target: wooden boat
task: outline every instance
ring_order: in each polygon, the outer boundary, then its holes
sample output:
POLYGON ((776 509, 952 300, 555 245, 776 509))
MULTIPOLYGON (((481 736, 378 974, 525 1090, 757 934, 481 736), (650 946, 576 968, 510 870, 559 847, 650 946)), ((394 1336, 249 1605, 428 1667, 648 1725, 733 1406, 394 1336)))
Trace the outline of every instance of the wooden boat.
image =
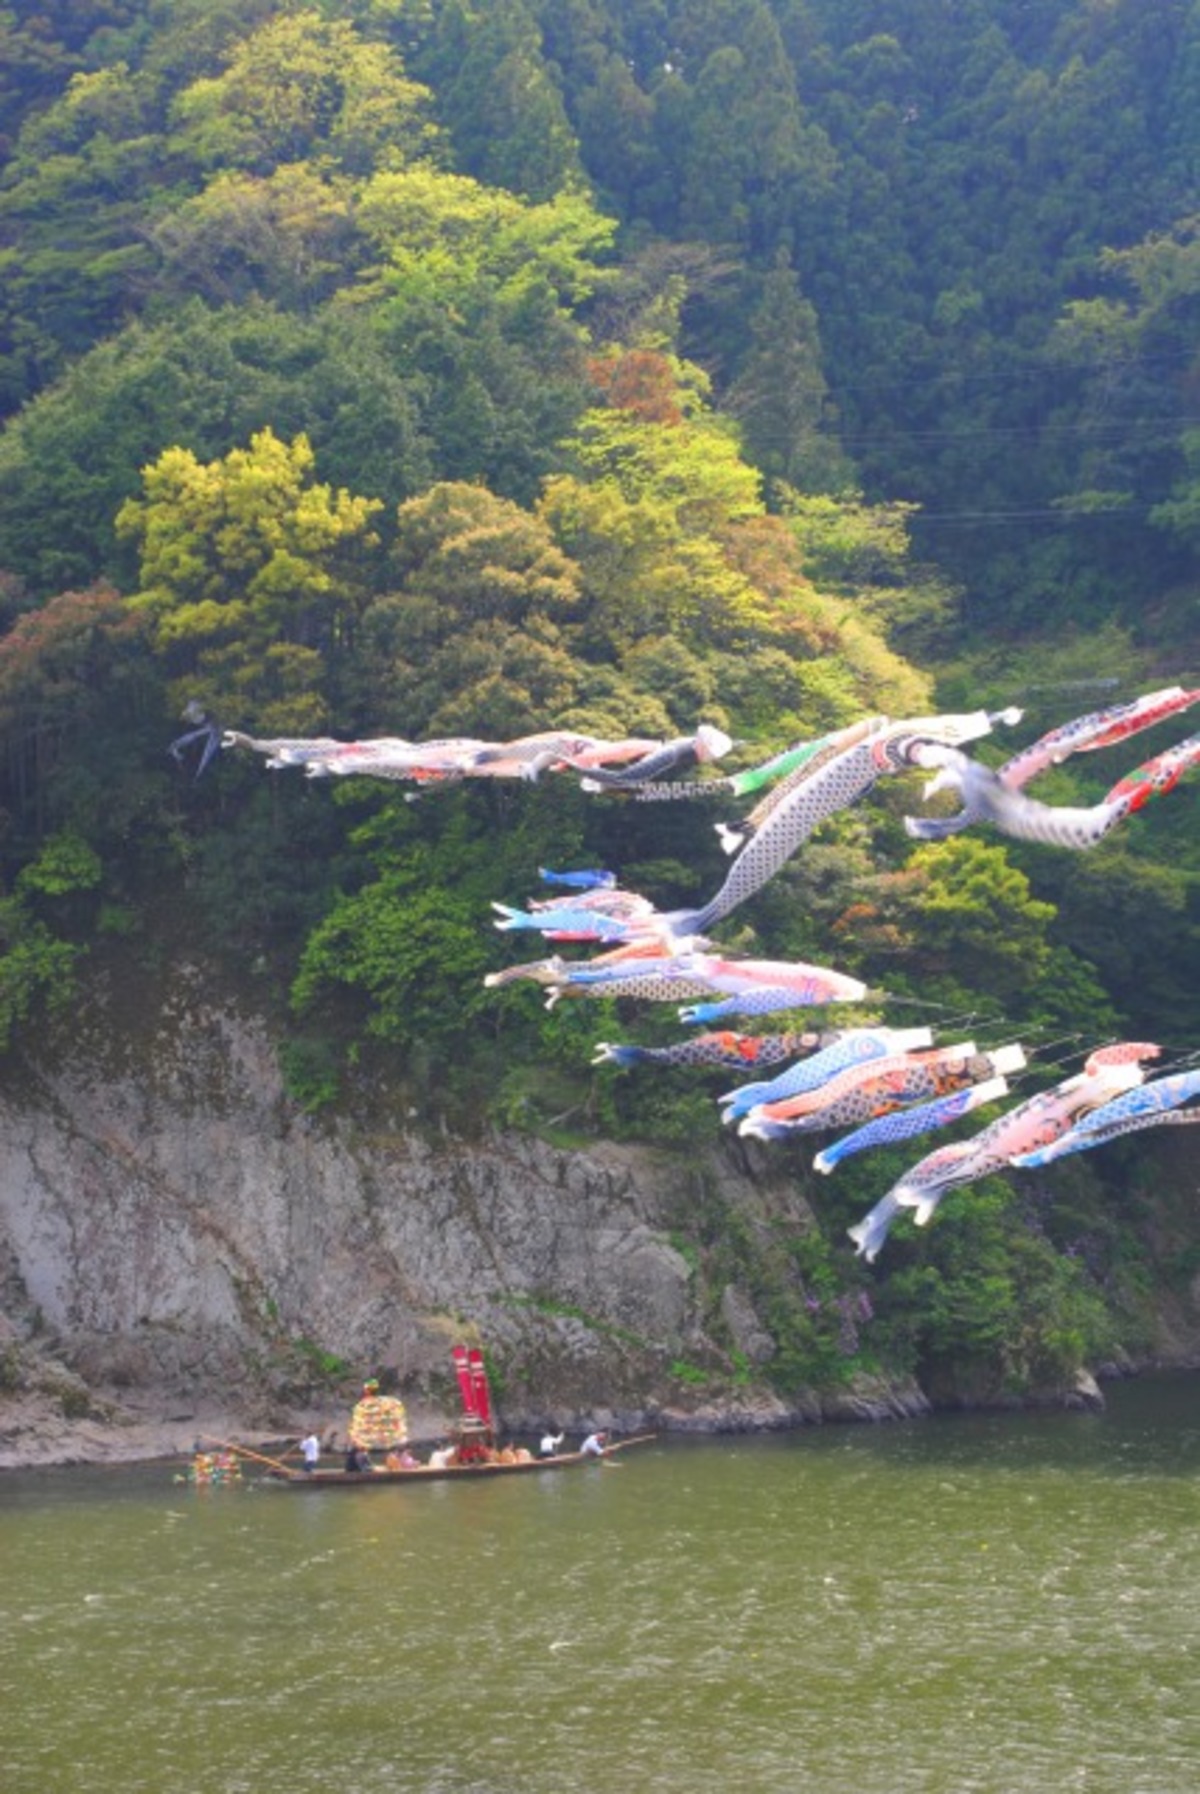
MULTIPOLYGON (((493 1404, 482 1350, 459 1344, 453 1348, 452 1357, 462 1402, 462 1416, 450 1432, 457 1461, 443 1465, 415 1465, 409 1468, 392 1468, 294 1470, 281 1461, 259 1457, 268 1467, 268 1479, 276 1485, 296 1489, 329 1489, 503 1476, 567 1468, 608 1459, 621 1450, 653 1439, 653 1434, 634 1436, 605 1446, 600 1453, 571 1452, 507 1462, 497 1456, 493 1404)), ((351 1444, 382 1449, 403 1444, 407 1434, 402 1403, 380 1399, 378 1382, 371 1378, 364 1386, 364 1402, 356 1406, 350 1429, 351 1444), (386 1405, 388 1412, 381 1426, 379 1411, 386 1405)))
POLYGON ((622 1450, 654 1440, 657 1434, 644 1434, 613 1442, 598 1454, 577 1451, 515 1462, 476 1461, 439 1467, 423 1465, 408 1469, 353 1471, 329 1469, 308 1472, 288 1469, 281 1465, 268 1471, 265 1480, 276 1486, 300 1490, 321 1490, 394 1484, 415 1484, 431 1480, 464 1480, 501 1477, 570 1468, 605 1461, 616 1456, 622 1450))

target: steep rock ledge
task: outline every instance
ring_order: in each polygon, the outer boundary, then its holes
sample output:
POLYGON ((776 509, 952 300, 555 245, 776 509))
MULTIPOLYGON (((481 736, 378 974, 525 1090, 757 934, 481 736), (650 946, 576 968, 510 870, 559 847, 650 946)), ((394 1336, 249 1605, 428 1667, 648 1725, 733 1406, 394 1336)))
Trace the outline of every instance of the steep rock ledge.
MULTIPOLYGON (((340 1412, 363 1366, 384 1374, 438 1423, 439 1404, 450 1401, 447 1345, 462 1333, 485 1340, 496 1365, 509 1425, 596 1416, 693 1428, 784 1426, 826 1415, 815 1393, 786 1402, 735 1372, 730 1347, 752 1365, 768 1360, 772 1342, 744 1292, 728 1287, 706 1323, 694 1268, 671 1242, 673 1226, 702 1193, 738 1207, 752 1225, 811 1226, 807 1205, 785 1181, 759 1181, 719 1154, 698 1163, 601 1142, 573 1152, 509 1134, 467 1144, 362 1114, 315 1122, 286 1097, 264 1019, 230 1000, 213 1001, 203 968, 179 965, 132 1019, 130 991, 97 984, 65 1030, 48 1031, 41 1051, 7 1067, 0 1093, 0 1362, 0 1464, 39 1456, 50 1428, 58 1455, 71 1455, 72 1422, 78 1455, 103 1455, 95 1435, 142 1427, 148 1419, 222 1412, 265 1434, 317 1412, 340 1412), (682 1362, 697 1376, 693 1390, 677 1373, 682 1362)), ((840 1395, 830 1412, 880 1417, 923 1410, 919 1391, 881 1386, 840 1395)))
MULTIPOLYGON (((825 1420, 879 1420, 927 1413, 930 1403, 913 1382, 858 1378, 838 1389, 779 1395, 766 1380, 776 1343, 745 1288, 713 1281, 683 1237, 699 1212, 727 1214, 763 1245, 810 1230, 815 1220, 795 1182, 729 1150, 684 1157, 597 1141, 570 1152, 523 1135, 456 1141, 384 1093, 328 1121, 309 1118, 285 1093, 268 1024, 252 1006, 223 992, 211 967, 177 962, 164 978, 97 975, 67 1026, 46 1030, 38 1049, 0 1071, 0 1465, 147 1456, 184 1450, 197 1430, 268 1439, 344 1418, 365 1368, 399 1387, 424 1437, 439 1432, 456 1404, 447 1349, 458 1336, 486 1342, 509 1427, 598 1422, 688 1430, 772 1429, 825 1420)), ((1198 1362, 1200 1273, 1186 1298, 1160 1305, 1161 1362, 1198 1362)), ((1088 1403, 1094 1392, 1082 1384, 1044 1399, 1088 1403)), ((1192 1156, 1175 1179, 1184 1195, 1196 1182, 1192 1156)))

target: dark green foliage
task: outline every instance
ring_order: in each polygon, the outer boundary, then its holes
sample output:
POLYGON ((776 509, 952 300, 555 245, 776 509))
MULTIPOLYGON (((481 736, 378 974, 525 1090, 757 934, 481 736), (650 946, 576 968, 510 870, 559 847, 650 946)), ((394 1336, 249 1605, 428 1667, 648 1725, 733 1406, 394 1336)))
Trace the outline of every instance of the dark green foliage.
MULTIPOLYGON (((629 223, 737 247, 767 295, 780 257, 791 263, 816 314, 824 352, 821 373, 841 420, 841 440, 869 492, 921 499, 917 544, 965 585, 981 618, 1033 618, 1033 606, 1140 613, 1147 582, 1161 580, 1152 513, 1183 469, 1188 409, 1175 388, 1188 354, 1136 330, 1119 369, 1084 352, 1063 361, 1059 316, 1111 288, 1102 253, 1150 243, 1189 208, 1177 172, 1195 135, 1189 103, 1195 48, 1186 6, 1101 10, 1086 6, 932 5, 757 4, 540 6, 587 170, 629 223)), ((739 405, 759 386, 764 352, 752 325, 767 315, 737 282, 684 315, 718 352, 720 381, 739 405)), ((778 418, 754 445, 771 472, 782 440, 778 418)), ((1182 512, 1158 511, 1164 528, 1182 512)))
POLYGON ((337 904, 309 939, 293 995, 302 1014, 325 984, 358 991, 369 1003, 367 1030, 399 1046, 461 1035, 484 1005, 478 988, 487 962, 480 939, 477 913, 469 903, 454 899, 444 890, 424 890, 416 868, 405 867, 337 904))
POLYGON ((16 878, 11 894, 0 895, 0 1050, 8 1049, 24 1024, 43 1010, 62 1011, 75 992, 74 971, 86 949, 61 935, 70 931, 72 900, 94 891, 103 878, 100 858, 80 837, 64 833, 46 840, 36 857, 29 861, 16 878))
POLYGON ((185 774, 176 774, 177 849, 182 859, 195 929, 209 951, 227 953, 286 978, 304 935, 324 914, 343 880, 361 875, 355 855, 348 850, 338 820, 327 803, 301 784, 265 779, 256 767, 242 767, 223 757, 198 785, 185 774))
POLYGON ((1078 1259, 1060 1253, 1015 1213, 1012 1194, 997 1180, 987 1180, 945 1198, 927 1244, 913 1257, 899 1244, 898 1260, 877 1297, 881 1341, 889 1352, 905 1351, 913 1368, 936 1399, 969 1403, 1067 1386, 1077 1366, 1110 1350, 1114 1334, 1101 1292, 1078 1259))
POLYGON ((0 437, 0 564, 24 576, 37 596, 106 574, 131 585, 136 573, 132 555, 115 540, 113 524, 121 503, 139 490, 142 470, 170 445, 187 447, 203 460, 218 456, 269 421, 281 436, 308 435, 327 478, 392 505, 424 485, 431 471, 430 446, 421 434, 419 391, 404 378, 366 315, 333 311, 309 320, 259 303, 213 311, 194 302, 158 326, 137 325, 87 355, 61 384, 34 402, 0 437))
POLYGON ((482 0, 473 6, 464 0, 451 0, 435 9, 436 29, 414 65, 435 90, 439 115, 453 142, 458 166, 489 186, 499 186, 536 201, 550 198, 565 186, 578 184, 582 176, 577 149, 552 68, 546 62, 533 7, 524 0, 482 0))

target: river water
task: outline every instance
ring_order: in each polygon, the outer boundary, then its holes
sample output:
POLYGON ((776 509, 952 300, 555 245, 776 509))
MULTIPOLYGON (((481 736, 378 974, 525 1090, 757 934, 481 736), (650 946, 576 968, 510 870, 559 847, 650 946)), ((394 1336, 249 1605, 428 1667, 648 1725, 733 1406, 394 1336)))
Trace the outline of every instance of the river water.
POLYGON ((171 1466, 0 1474, 0 1786, 6 1794, 315 1794, 316 1790, 426 1794, 1142 1794, 1197 1794, 1200 1772, 1200 1377, 1180 1374, 1108 1386, 1106 1413, 944 1417, 903 1425, 814 1429, 781 1438, 661 1442, 635 1449, 614 1464, 506 1480, 296 1494, 252 1480, 207 1490, 173 1482, 171 1466))

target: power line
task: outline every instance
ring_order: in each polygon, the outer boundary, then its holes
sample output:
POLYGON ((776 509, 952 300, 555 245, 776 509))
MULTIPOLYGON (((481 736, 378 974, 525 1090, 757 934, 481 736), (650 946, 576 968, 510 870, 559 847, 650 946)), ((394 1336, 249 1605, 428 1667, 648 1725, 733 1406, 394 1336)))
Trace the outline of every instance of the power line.
POLYGON ((1058 436, 1097 437, 1106 435, 1127 437, 1136 432, 1159 429, 1191 427, 1200 422, 1196 414, 1174 414, 1169 416, 1116 420, 1110 422, 1082 421, 1071 423, 1037 423, 966 426, 951 428, 899 428, 873 432, 838 432, 838 439, 845 447, 875 442, 889 443, 898 440, 931 441, 950 441, 992 437, 1058 436))
POLYGON ((1132 506, 1109 510, 1100 510, 1085 508, 1052 507, 998 510, 970 510, 935 512, 918 509, 913 518, 914 526, 926 521, 943 522, 969 522, 1016 521, 1052 519, 1060 523, 1073 523, 1079 521, 1108 522, 1144 518, 1149 514, 1150 506, 1132 506))
MULTIPOLYGON (((884 380, 875 377, 859 381, 841 381, 826 373, 831 392, 881 392, 936 388, 939 380, 945 380, 952 390, 960 391, 968 387, 1013 387, 1028 381, 1044 385, 1047 377, 1045 365, 1027 366, 1017 370, 995 370, 969 374, 944 363, 941 368, 924 375, 884 380)), ((1195 346, 1167 354, 1139 357, 1116 365, 1114 372, 1123 379, 1157 367, 1195 366, 1197 359, 1195 346)), ((1082 379, 1095 374, 1095 368, 1082 367, 1063 370, 1073 377, 1082 379)))

